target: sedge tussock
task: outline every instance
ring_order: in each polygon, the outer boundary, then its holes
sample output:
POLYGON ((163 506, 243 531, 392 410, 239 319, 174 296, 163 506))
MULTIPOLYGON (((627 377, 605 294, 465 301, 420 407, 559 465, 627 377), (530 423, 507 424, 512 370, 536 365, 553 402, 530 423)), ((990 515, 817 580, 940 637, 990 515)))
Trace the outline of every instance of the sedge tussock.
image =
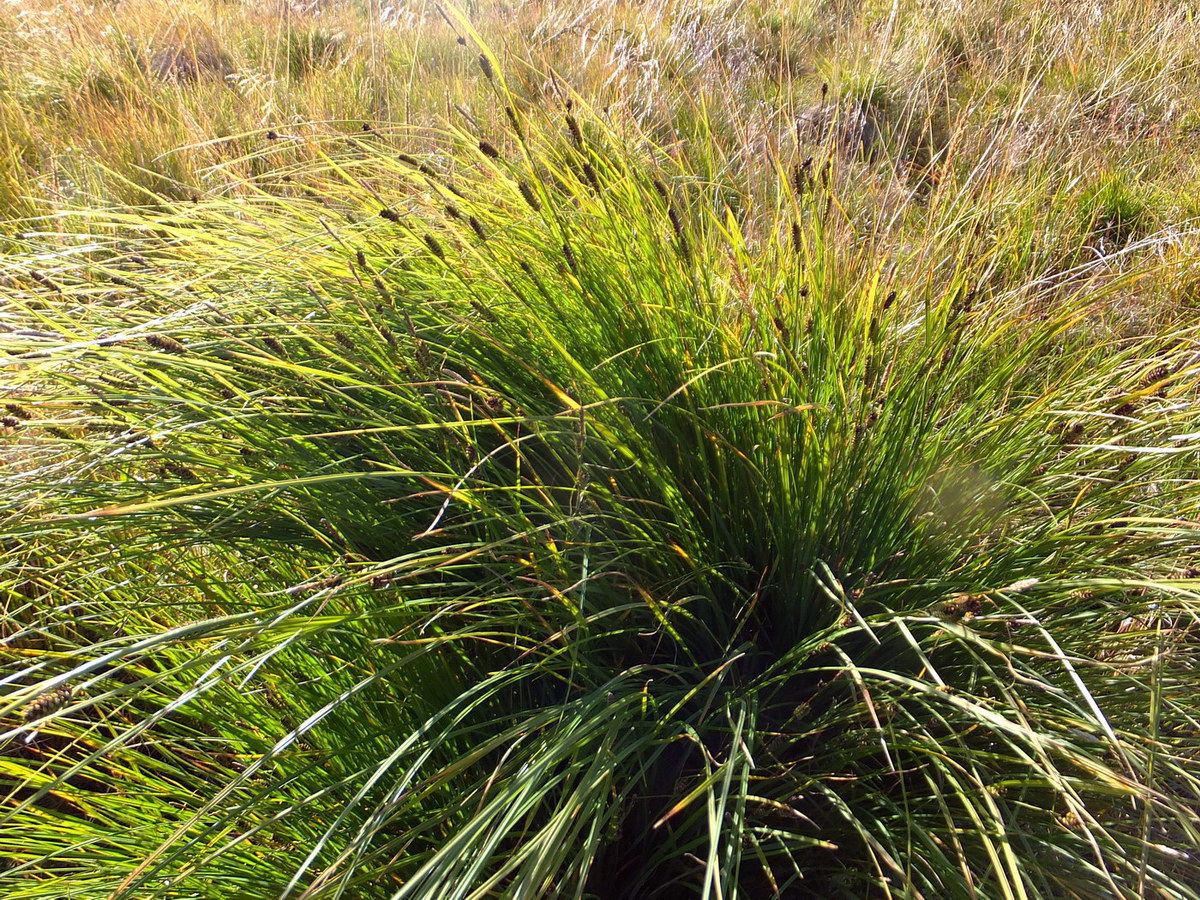
MULTIPOLYGON (((72 27, 96 56, 56 78, 9 78, 18 100, 1 98, 0 201, 23 219, 0 256, 0 346, 6 352, 0 642, 9 664, 1 696, 0 894, 17 897, 609 898, 1200 898, 1200 688, 1196 672, 1198 521, 1194 215, 1186 190, 1191 41, 1184 13, 1120 0, 1064 39, 1058 6, 969 0, 958 14, 944 5, 728 6, 535 4, 389 11, 388 28, 364 29, 362 3, 290 13, 284 29, 262 8, 231 8, 227 26, 186 2, 189 33, 156 70, 133 42, 121 71, 100 42, 100 5, 72 27), (102 169, 65 150, 85 134, 120 148, 102 169), (47 174, 27 174, 33 123, 47 135, 47 174)), ((45 75, 63 38, 6 9, 7 71, 45 75)), ((149 4, 128 0, 108 42, 159 35, 149 4)))

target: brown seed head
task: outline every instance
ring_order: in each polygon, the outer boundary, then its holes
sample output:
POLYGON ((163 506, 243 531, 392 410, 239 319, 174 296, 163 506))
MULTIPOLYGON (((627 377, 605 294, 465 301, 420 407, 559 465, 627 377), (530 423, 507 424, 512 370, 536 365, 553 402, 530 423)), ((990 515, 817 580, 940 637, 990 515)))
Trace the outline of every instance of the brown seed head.
POLYGON ((23 719, 26 724, 43 718, 56 712, 68 703, 73 693, 72 687, 67 686, 42 695, 34 699, 24 710, 23 719))
POLYGON ((173 460, 165 460, 162 465, 164 473, 175 477, 183 481, 193 481, 197 480, 197 475, 192 469, 185 465, 173 460))
MULTIPOLYGON (((394 302, 390 292, 382 279, 377 275, 372 275, 372 282, 376 289, 389 304, 394 302)), ((380 311, 382 311, 382 304, 379 304, 380 311)))
POLYGON ((53 290, 60 291, 59 285, 47 276, 36 270, 29 273, 30 277, 36 282, 53 290))
POLYGON ((812 171, 813 159, 811 156, 806 158, 803 162, 796 165, 793 171, 793 184, 794 190, 797 196, 802 195, 808 191, 812 181, 812 171))
POLYGON ((971 619, 978 615, 982 612, 982 599, 977 596, 969 595, 946 600, 940 607, 941 616, 948 621, 957 622, 971 619))
POLYGON ((582 132, 578 122, 573 114, 566 115, 566 123, 571 136, 576 146, 582 148, 584 142, 582 132))
POLYGON ((1084 826, 1082 818, 1072 809, 1058 818, 1063 827, 1069 830, 1076 831, 1082 830, 1084 826))
POLYGON ((148 334, 145 339, 152 347, 163 352, 178 354, 182 354, 186 352, 185 346, 178 341, 168 336, 161 334, 148 334))
POLYGON ((415 360, 418 366, 422 371, 427 373, 431 371, 433 366, 433 359, 427 343, 423 340, 417 339, 415 343, 415 360))
POLYGON ((685 235, 683 223, 674 205, 668 207, 668 218, 677 237, 680 241, 684 241, 685 235))
POLYGON ((445 252, 442 246, 435 236, 429 232, 424 235, 424 241, 432 253, 440 259, 445 260, 445 252))
POLYGON ((593 166, 588 162, 584 162, 581 168, 585 179, 591 186, 595 190, 600 191, 600 186, 598 176, 593 166))
POLYGON ((1116 407, 1113 411, 1113 415, 1123 417, 1127 417, 1132 415, 1136 410, 1135 403, 1127 401, 1116 407))
POLYGON ((523 179, 518 182, 519 191, 526 202, 535 212, 540 212, 542 208, 541 204, 531 186, 526 180, 523 179))
POLYGON ((1149 371, 1146 375, 1143 380, 1144 385, 1151 385, 1166 378, 1170 371, 1168 366, 1164 364, 1160 364, 1149 371))

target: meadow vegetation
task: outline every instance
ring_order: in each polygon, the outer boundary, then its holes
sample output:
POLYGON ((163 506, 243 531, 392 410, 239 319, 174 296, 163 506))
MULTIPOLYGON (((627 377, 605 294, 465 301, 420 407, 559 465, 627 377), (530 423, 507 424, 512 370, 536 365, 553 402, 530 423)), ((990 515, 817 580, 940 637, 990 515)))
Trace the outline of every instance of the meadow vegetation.
POLYGON ((834 0, 469 3, 9 2, 0 7, 0 461, 0 895, 9 898, 868 898, 1200 898, 1200 21, 1200 7, 1176 2, 834 0))

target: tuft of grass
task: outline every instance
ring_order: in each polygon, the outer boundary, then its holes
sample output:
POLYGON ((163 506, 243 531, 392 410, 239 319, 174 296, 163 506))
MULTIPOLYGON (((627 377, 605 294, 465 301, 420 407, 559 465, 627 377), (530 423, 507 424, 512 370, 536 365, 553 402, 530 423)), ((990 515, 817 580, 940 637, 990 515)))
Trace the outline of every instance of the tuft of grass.
POLYGON ((1121 173, 1102 174, 1080 192, 1079 206, 1083 227, 1092 234, 1094 240, 1108 248, 1121 248, 1131 241, 1145 236, 1154 230, 1158 223, 1153 196, 1149 189, 1121 173))
POLYGON ((1042 256, 1043 200, 980 165, 920 206, 886 214, 847 173, 880 172, 870 161, 839 161, 829 138, 814 163, 751 178, 730 164, 702 116, 688 152, 660 153, 644 132, 573 100, 580 141, 551 105, 527 97, 499 67, 482 80, 514 125, 486 129, 508 152, 482 153, 483 129, 449 125, 411 136, 437 151, 436 162, 377 150, 364 138, 323 144, 321 161, 289 165, 287 191, 247 180, 236 193, 137 214, 94 214, 72 253, 5 257, 9 355, 26 463, 5 488, 3 639, 16 664, 5 682, 1 886, 18 897, 916 897, 1200 897, 1196 631, 1196 326, 1179 320, 1146 335, 1111 337, 1110 322, 1136 285, 1172 278, 1186 263, 1159 254, 1085 255, 1083 240, 1042 256))
POLYGON ((303 78, 335 64, 343 52, 344 38, 339 34, 319 29, 298 29, 287 32, 283 49, 284 59, 284 71, 289 78, 296 79, 303 78))
POLYGON ((0 404, 0 654, 0 895, 25 898, 671 897, 1197 898, 1200 894, 1197 681, 1197 390, 1194 22, 1178 3, 1113 0, 1099 15, 1066 3, 814 3, 472 4, 467 14, 430 4, 24 3, 0 8, 0 327, 5 395, 0 404))

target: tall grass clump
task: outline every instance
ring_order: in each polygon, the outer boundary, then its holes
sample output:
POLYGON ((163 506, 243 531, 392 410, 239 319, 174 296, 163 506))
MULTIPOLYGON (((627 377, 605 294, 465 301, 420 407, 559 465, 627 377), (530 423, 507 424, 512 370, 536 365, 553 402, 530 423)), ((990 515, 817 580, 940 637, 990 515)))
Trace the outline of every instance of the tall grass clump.
POLYGON ((961 202, 929 203, 925 242, 884 248, 852 232, 835 170, 779 164, 775 205, 733 212, 703 148, 662 154, 579 104, 527 106, 508 93, 497 60, 483 56, 509 130, 424 133, 437 155, 385 154, 351 138, 325 147, 287 195, 242 185, 241 199, 171 205, 166 215, 100 217, 68 252, 5 259, 10 395, 4 438, 18 463, 3 496, 4 676, 0 884, 6 897, 783 898, 1198 897, 1196 612, 1196 333, 1186 323, 1151 338, 1108 339, 1105 316, 1161 258, 1115 270, 1089 260, 1058 278, 992 270, 1024 237, 1002 220, 984 245, 961 202))

